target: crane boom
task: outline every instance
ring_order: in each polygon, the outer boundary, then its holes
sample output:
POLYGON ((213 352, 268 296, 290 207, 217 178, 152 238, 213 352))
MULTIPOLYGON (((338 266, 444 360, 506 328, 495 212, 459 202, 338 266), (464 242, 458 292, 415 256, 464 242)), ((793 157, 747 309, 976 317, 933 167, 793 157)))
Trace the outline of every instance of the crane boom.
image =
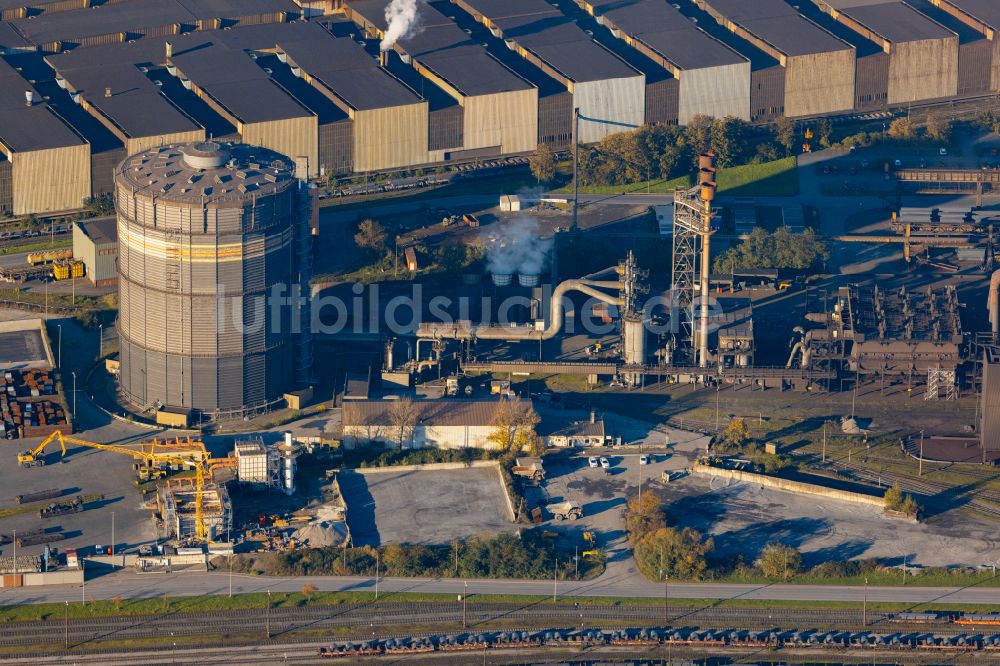
POLYGON ((67 444, 127 455, 143 461, 148 468, 157 465, 182 465, 194 467, 196 487, 196 525, 198 540, 207 541, 207 531, 203 517, 203 495, 206 474, 213 479, 215 469, 236 466, 236 460, 232 458, 223 458, 213 459, 202 442, 189 439, 183 441, 178 439, 173 442, 160 442, 156 439, 141 444, 138 450, 119 445, 97 443, 63 435, 61 431, 56 430, 42 441, 37 447, 18 455, 18 462, 23 467, 41 466, 45 464, 42 456, 46 448, 56 440, 61 448, 62 456, 66 456, 67 444))

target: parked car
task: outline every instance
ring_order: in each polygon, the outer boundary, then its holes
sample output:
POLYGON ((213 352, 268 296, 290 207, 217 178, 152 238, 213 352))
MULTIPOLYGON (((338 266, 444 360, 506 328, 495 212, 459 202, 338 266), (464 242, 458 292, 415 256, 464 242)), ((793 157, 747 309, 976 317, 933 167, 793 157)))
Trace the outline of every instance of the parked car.
POLYGON ((601 457, 600 460, 600 464, 601 468, 606 469, 604 470, 610 469, 611 466, 609 460, 605 457, 601 457))
POLYGON ((647 454, 641 454, 639 457, 639 461, 640 465, 646 465, 650 464, 650 456, 647 454))
POLYGON ((600 465, 598 458, 593 456, 588 458, 589 467, 594 468, 598 468, 600 465))

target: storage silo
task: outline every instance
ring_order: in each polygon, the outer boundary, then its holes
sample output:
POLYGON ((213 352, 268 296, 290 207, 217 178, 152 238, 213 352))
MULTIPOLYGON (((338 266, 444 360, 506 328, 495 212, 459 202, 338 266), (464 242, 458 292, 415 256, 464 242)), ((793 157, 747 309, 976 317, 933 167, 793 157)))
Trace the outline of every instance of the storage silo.
POLYGON ((296 177, 294 161, 269 150, 248 145, 200 142, 169 145, 135 154, 121 163, 115 173, 119 242, 121 388, 126 398, 142 411, 162 406, 190 408, 215 417, 236 416, 269 408, 294 386, 297 368, 296 346, 308 360, 309 339, 302 312, 273 298, 299 294, 308 277, 308 197, 296 177))

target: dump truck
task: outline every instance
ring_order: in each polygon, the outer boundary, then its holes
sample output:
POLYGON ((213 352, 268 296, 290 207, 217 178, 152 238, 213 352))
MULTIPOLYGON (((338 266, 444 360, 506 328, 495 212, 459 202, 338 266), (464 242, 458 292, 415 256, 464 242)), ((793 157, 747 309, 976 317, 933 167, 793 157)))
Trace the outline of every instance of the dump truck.
POLYGON ((553 503, 547 506, 548 511, 553 515, 554 519, 558 521, 569 520, 577 520, 583 516, 582 507, 578 504, 568 501, 553 503))
POLYGON ((524 457, 515 459, 515 466, 512 467, 512 474, 525 478, 532 482, 537 483, 545 480, 545 470, 541 459, 536 457, 524 457))

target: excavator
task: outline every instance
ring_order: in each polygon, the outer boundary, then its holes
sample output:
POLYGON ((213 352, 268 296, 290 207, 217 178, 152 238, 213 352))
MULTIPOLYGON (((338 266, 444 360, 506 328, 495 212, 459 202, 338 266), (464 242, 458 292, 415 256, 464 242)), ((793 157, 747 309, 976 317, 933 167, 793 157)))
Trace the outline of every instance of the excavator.
POLYGON ((136 468, 140 480, 152 480, 165 477, 165 466, 194 468, 195 472, 197 537, 201 541, 207 541, 207 530, 203 519, 202 506, 203 491, 206 477, 213 479, 215 470, 224 467, 234 467, 236 462, 234 458, 223 458, 213 459, 202 442, 190 439, 165 442, 155 440, 141 444, 139 450, 122 446, 97 443, 65 436, 57 429, 35 448, 18 455, 18 462, 21 467, 27 468, 45 465, 44 450, 54 442, 58 442, 63 457, 67 453, 67 444, 124 454, 137 459, 136 468))

